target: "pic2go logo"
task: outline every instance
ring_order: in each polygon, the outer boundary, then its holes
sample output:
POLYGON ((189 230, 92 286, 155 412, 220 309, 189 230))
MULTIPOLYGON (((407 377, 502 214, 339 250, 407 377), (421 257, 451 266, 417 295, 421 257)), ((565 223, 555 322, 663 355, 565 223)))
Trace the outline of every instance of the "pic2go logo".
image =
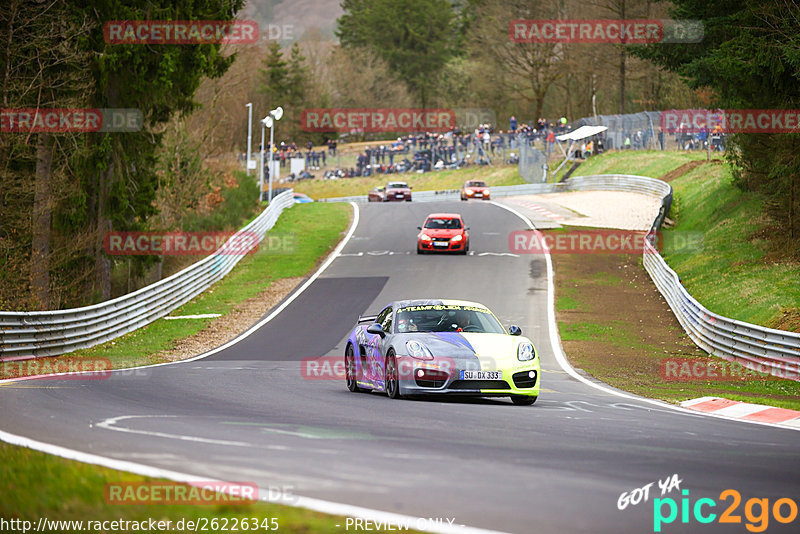
MULTIPOLYGON (((711 498, 700 498, 692 505, 689 498, 689 490, 683 489, 680 505, 672 498, 656 498, 653 502, 653 532, 662 532, 662 525, 674 523, 678 517, 680 511, 681 523, 688 524, 692 518, 699 523, 707 524, 715 521, 717 514, 710 511, 719 504, 711 498)), ((787 524, 793 522, 798 516, 798 507, 796 502, 789 498, 782 498, 775 500, 770 509, 770 500, 766 498, 750 498, 744 505, 743 511, 747 522, 745 526, 747 531, 756 533, 763 532, 769 527, 770 514, 778 523, 787 524)), ((719 500, 725 503, 730 497, 731 503, 719 516, 718 523, 742 524, 742 517, 736 513, 742 501, 741 495, 737 490, 727 489, 720 493, 719 500)))

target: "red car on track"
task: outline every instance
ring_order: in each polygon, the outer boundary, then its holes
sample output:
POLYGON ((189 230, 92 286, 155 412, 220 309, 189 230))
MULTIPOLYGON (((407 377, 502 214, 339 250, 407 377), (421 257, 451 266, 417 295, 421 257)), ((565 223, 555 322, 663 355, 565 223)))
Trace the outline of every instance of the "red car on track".
POLYGON ((490 200, 490 192, 489 188, 484 181, 478 180, 469 180, 464 183, 461 192, 461 200, 465 201, 469 199, 477 199, 490 200))
POLYGON ((430 251, 455 252, 465 255, 469 249, 469 233, 460 214, 450 213, 433 213, 428 215, 423 226, 419 227, 420 232, 417 237, 417 254, 423 254, 430 251))

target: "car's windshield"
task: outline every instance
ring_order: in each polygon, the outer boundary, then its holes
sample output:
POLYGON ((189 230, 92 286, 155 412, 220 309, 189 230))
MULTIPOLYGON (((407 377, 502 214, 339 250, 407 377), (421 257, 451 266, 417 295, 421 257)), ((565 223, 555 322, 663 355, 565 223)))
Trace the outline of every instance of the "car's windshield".
POLYGON ((467 187, 486 187, 486 186, 485 182, 481 181, 470 181, 467 183, 467 187))
POLYGON ((428 229, 459 229, 462 227, 460 219, 450 218, 430 218, 426 220, 424 227, 428 229))
POLYGON ((463 305, 422 305, 404 307, 397 310, 396 321, 397 332, 401 333, 412 332, 444 332, 487 333, 505 333, 504 329, 488 309, 480 307, 463 305))
POLYGON ((407 183, 403 182, 389 182, 386 187, 389 188, 408 188, 408 187, 407 183))

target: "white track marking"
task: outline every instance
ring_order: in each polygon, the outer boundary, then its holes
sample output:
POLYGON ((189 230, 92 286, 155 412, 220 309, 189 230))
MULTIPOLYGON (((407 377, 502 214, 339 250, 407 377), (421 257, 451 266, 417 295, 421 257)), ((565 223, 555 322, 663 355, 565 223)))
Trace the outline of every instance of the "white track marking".
POLYGON ((197 314, 193 315, 171 316, 167 316, 161 318, 167 320, 186 319, 197 319, 214 318, 219 317, 222 315, 214 312, 210 314, 197 314))
POLYGON ((484 253, 479 253, 476 255, 481 256, 502 256, 519 257, 519 255, 518 254, 510 253, 504 253, 486 252, 482 252, 484 253))
MULTIPOLYGON (((634 395, 615 390, 588 379, 576 372, 569 362, 562 347, 555 315, 554 290, 554 273, 551 256, 546 244, 543 239, 547 272, 547 302, 548 328, 551 346, 555 357, 559 365, 573 378, 591 387, 607 394, 650 404, 688 415, 696 415, 700 414, 723 419, 751 424, 755 424, 792 430, 800 430, 777 424, 739 419, 718 414, 694 411, 662 401, 634 395)), ((521 219, 527 225, 530 230, 536 230, 529 218, 513 208, 490 200, 490 203, 512 213, 521 219)))
POLYGON ((153 431, 140 430, 115 425, 122 420, 149 418, 176 418, 176 415, 126 415, 107 419, 93 426, 113 431, 179 440, 230 446, 249 447, 254 447, 251 443, 197 437, 153 431))

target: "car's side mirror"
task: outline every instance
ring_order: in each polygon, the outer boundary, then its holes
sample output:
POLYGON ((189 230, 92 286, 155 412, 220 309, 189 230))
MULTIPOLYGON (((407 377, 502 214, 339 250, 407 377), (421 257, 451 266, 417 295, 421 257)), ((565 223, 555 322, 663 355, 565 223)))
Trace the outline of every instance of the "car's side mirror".
POLYGON ((466 227, 465 230, 470 230, 470 227, 466 227))
POLYGON ((417 227, 418 230, 422 230, 422 227, 420 226, 417 227))
POLYGON ((513 336, 518 336, 522 334, 522 331, 520 327, 515 325, 511 325, 508 329, 508 333, 513 336))
POLYGON ((383 329, 381 325, 377 323, 374 323, 367 328, 367 332, 371 334, 379 335, 382 338, 386 336, 386 334, 383 329))

